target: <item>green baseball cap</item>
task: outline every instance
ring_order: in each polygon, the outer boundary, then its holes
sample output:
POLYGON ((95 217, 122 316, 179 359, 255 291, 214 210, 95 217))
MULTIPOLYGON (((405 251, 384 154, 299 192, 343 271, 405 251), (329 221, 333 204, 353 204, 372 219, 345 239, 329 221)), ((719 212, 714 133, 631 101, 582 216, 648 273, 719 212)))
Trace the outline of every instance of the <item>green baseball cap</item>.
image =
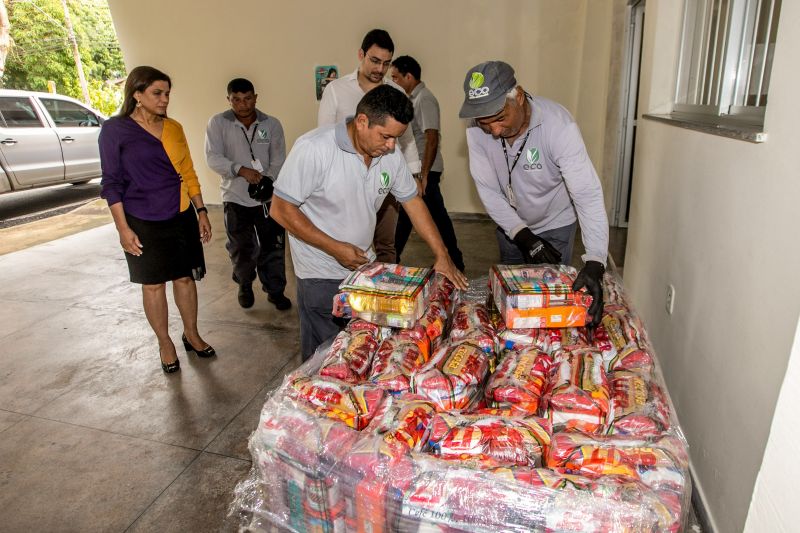
POLYGON ((463 86, 465 98, 459 113, 459 118, 472 119, 486 117, 494 115, 500 112, 505 104, 506 94, 517 85, 514 70, 509 64, 501 61, 486 61, 468 70, 463 86))

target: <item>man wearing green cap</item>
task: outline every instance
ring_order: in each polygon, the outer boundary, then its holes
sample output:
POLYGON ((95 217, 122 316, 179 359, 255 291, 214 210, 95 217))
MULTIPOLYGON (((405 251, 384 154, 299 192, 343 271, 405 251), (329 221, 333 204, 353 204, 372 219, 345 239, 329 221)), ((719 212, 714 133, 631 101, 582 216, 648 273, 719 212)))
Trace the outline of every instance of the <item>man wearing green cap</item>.
POLYGON ((589 311, 591 326, 599 324, 602 317, 602 280, 608 251, 608 224, 600 181, 590 160, 577 125, 567 110, 556 102, 526 93, 516 80, 513 67, 502 61, 487 61, 468 70, 464 83, 464 101, 458 116, 470 120, 467 130, 470 170, 485 209, 498 225, 496 234, 503 264, 538 263, 570 263, 576 229, 579 222, 586 251, 582 258, 584 264, 573 286, 575 290, 586 287, 594 299, 589 311))

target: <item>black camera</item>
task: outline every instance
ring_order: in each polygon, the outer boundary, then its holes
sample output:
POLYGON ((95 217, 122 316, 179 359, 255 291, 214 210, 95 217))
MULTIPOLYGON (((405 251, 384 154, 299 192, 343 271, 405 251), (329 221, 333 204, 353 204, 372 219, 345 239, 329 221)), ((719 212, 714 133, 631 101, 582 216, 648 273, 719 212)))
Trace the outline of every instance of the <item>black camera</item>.
POLYGON ((248 187, 249 196, 254 200, 264 203, 271 201, 273 192, 273 180, 268 176, 262 176, 262 178, 258 184, 250 184, 248 187))

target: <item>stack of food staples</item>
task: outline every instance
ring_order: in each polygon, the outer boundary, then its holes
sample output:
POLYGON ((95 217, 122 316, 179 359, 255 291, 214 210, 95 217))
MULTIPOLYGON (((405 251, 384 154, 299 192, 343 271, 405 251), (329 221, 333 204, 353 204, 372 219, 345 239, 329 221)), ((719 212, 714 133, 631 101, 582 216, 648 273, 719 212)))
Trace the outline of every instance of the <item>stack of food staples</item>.
POLYGON ((350 281, 369 279, 370 291, 358 292, 351 286, 338 295, 355 316, 346 328, 305 364, 289 375, 264 405, 259 426, 249 441, 256 469, 237 489, 237 504, 249 530, 389 532, 394 531, 553 531, 576 532, 680 531, 689 505, 688 451, 644 327, 629 305, 618 277, 607 274, 604 281, 606 305, 601 325, 590 336, 581 321, 591 300, 587 295, 566 290, 575 274, 571 268, 555 266, 494 267, 483 285, 493 292, 461 293, 442 277, 421 269, 378 264, 362 268, 350 281), (509 293, 509 280, 530 279, 535 273, 540 294, 509 293), (384 293, 399 286, 412 287, 412 297, 393 300, 384 293), (556 310, 567 319, 554 328, 556 310))

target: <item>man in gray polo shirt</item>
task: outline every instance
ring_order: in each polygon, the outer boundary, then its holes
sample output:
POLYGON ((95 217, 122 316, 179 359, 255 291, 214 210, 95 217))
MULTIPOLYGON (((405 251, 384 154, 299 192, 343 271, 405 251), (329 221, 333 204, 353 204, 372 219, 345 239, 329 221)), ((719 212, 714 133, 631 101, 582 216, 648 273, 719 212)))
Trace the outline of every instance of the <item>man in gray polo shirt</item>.
POLYGON ((276 177, 286 157, 284 133, 279 121, 256 108, 257 96, 251 81, 238 77, 227 84, 227 96, 231 109, 212 117, 206 127, 205 152, 208 166, 220 175, 225 227, 228 239, 226 245, 233 267, 233 280, 239 285, 238 302, 242 308, 251 308, 255 302, 252 284, 257 275, 270 302, 280 310, 290 309, 292 303, 284 294, 286 282, 285 271, 285 230, 268 215, 267 198, 253 198, 248 191, 262 182, 267 195, 271 195, 272 181, 276 177))
POLYGON ((593 298, 589 325, 598 325, 602 317, 602 281, 608 250, 608 224, 600 181, 590 160, 577 125, 567 110, 555 101, 529 95, 517 84, 513 68, 502 61, 488 61, 468 70, 464 83, 465 98, 459 116, 471 120, 467 130, 470 170, 485 209, 498 225, 496 234, 502 262, 506 264, 570 262, 577 222, 579 221, 586 252, 582 257, 584 264, 572 288, 576 290, 586 287, 593 298))
POLYGON ((456 269, 423 202, 417 194, 417 187, 401 153, 395 149, 396 140, 406 129, 414 114, 411 103, 401 91, 387 85, 381 85, 366 94, 357 105, 355 117, 310 131, 297 140, 286 161, 275 184, 275 192, 271 215, 289 231, 294 268, 297 279, 297 302, 300 319, 301 351, 304 360, 308 359, 320 344, 340 330, 331 315, 333 298, 341 281, 354 269, 376 259, 372 244, 377 212, 388 193, 392 193, 404 206, 416 230, 429 245, 435 256, 434 268, 452 281, 458 288, 466 288, 466 277, 456 269))

